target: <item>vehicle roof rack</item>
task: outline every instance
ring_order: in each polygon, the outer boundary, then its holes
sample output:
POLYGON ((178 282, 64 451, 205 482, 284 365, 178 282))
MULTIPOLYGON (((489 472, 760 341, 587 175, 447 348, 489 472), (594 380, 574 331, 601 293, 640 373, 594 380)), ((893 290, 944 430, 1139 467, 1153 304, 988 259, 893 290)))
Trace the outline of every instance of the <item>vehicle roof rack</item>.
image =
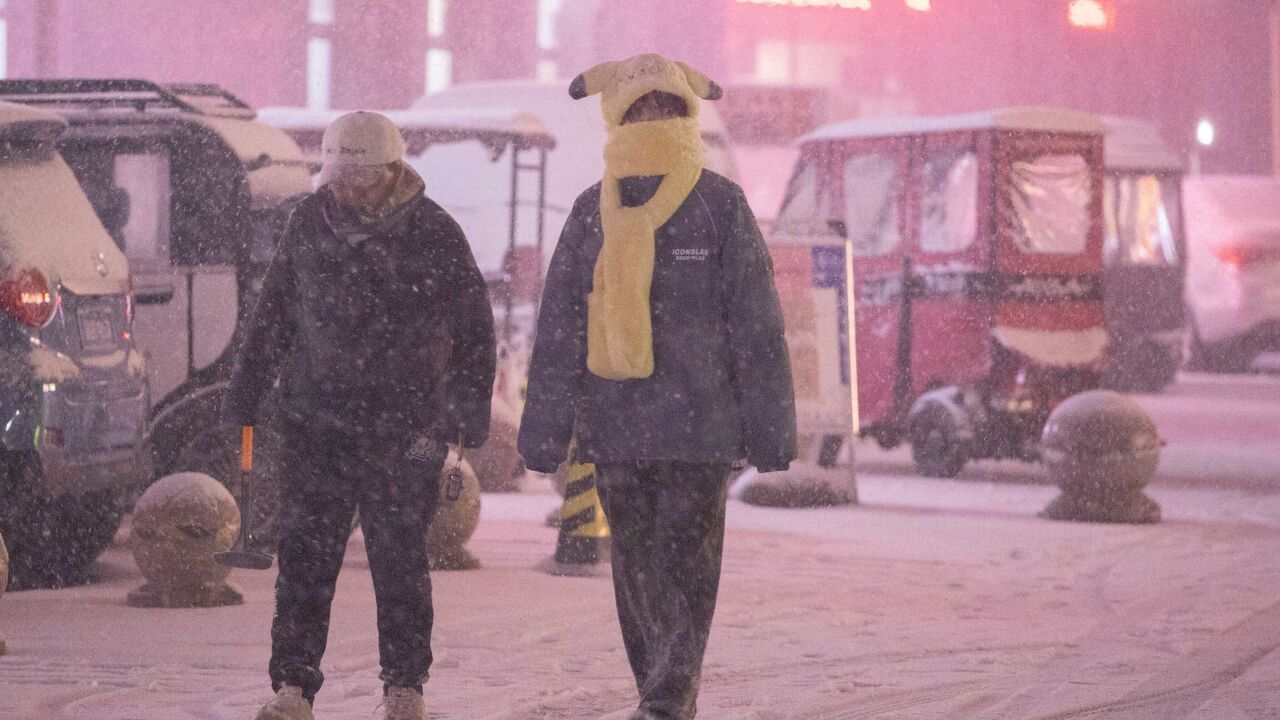
POLYGON ((205 83, 163 84, 141 79, 20 79, 16 80, 0 80, 0 100, 64 110, 99 110, 124 109, 142 113, 159 110, 165 110, 212 116, 251 118, 256 114, 253 108, 217 85, 205 83))

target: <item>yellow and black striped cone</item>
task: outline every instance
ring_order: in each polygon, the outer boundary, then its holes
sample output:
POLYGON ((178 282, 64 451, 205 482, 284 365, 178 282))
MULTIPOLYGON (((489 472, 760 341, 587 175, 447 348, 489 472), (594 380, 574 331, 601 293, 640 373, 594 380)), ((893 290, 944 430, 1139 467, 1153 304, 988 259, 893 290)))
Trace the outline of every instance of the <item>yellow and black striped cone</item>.
POLYGON ((550 574, 561 576, 584 576, 604 574, 609 571, 610 549, 610 532, 596 486, 594 464, 571 464, 560 516, 559 528, 555 553, 543 563, 544 570, 550 574))

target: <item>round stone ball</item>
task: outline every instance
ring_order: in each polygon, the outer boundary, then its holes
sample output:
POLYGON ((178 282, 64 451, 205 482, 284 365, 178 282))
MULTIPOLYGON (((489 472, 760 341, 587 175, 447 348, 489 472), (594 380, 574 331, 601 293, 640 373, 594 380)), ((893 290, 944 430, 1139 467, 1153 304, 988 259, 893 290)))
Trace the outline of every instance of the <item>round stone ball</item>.
POLYGON ((733 493, 747 504, 772 507, 814 507, 844 505, 856 502, 856 493, 848 467, 825 468, 815 463, 796 460, 792 461, 788 470, 761 474, 753 468, 747 469, 733 484, 733 493))
POLYGON ((481 506, 480 485, 476 472, 467 460, 463 459, 460 466, 463 478, 462 490, 457 500, 450 500, 446 497, 448 472, 458 463, 457 451, 451 448, 441 472, 437 505, 428 529, 427 539, 429 555, 442 554, 451 549, 460 548, 470 539, 478 525, 481 506))
POLYGON ((475 471, 482 490, 488 492, 512 492, 519 489, 518 476, 521 466, 521 460, 516 446, 517 432, 517 423, 509 420, 495 412, 491 420, 489 437, 485 444, 479 448, 468 450, 466 459, 475 471))
POLYGON ((222 484, 208 475, 192 472, 181 472, 164 477, 152 484, 138 500, 133 512, 132 549, 136 563, 151 584, 160 590, 180 592, 197 590, 225 583, 231 569, 215 561, 214 554, 231 548, 237 537, 240 529, 240 512, 233 496, 222 484))
POLYGON ((1075 395, 1061 403, 1048 418, 1042 436, 1042 461, 1049 474, 1064 491, 1106 489, 1118 492, 1137 492, 1155 478, 1162 442, 1151 416, 1131 399, 1120 393, 1104 390, 1092 390, 1075 395))

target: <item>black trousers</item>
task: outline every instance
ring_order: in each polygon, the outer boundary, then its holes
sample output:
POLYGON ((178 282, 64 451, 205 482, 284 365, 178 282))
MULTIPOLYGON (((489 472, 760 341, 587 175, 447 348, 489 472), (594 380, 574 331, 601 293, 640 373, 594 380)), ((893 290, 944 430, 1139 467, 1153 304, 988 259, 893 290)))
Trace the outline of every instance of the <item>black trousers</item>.
POLYGON ((728 464, 704 464, 667 461, 640 461, 597 464, 598 488, 612 534, 613 583, 622 636, 640 696, 640 708, 657 717, 684 720, 694 718, 703 657, 716 604, 723 546, 728 464))
POLYGON ((445 457, 414 460, 405 455, 410 439, 355 438, 340 434, 319 432, 290 421, 285 427, 279 517, 278 575, 269 672, 274 690, 285 684, 300 686, 310 702, 325 679, 319 665, 327 644, 331 605, 355 511, 359 509, 376 599, 381 678, 385 684, 421 688, 432 661, 430 646, 433 612, 426 546, 426 527, 436 504, 439 476, 445 457))

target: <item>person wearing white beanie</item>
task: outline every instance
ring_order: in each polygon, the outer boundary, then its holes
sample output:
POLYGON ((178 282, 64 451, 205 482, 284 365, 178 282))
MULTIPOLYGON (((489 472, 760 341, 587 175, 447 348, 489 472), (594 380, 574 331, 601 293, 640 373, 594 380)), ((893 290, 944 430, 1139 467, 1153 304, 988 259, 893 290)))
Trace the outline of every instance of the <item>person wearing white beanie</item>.
POLYGON ((443 209, 424 194, 424 181, 403 162, 404 142, 397 128, 382 114, 359 112, 338 117, 324 133, 320 188, 295 209, 268 270, 236 361, 223 413, 238 426, 257 425, 262 404, 279 378, 283 452, 279 482, 279 566, 269 674, 276 697, 261 710, 257 720, 313 720, 312 704, 324 678, 319 668, 327 639, 330 606, 354 514, 359 510, 377 603, 379 649, 387 720, 426 720, 422 688, 430 670, 433 609, 425 543, 449 441, 476 448, 487 440, 496 358, 492 311, 483 279, 460 227, 443 209))

